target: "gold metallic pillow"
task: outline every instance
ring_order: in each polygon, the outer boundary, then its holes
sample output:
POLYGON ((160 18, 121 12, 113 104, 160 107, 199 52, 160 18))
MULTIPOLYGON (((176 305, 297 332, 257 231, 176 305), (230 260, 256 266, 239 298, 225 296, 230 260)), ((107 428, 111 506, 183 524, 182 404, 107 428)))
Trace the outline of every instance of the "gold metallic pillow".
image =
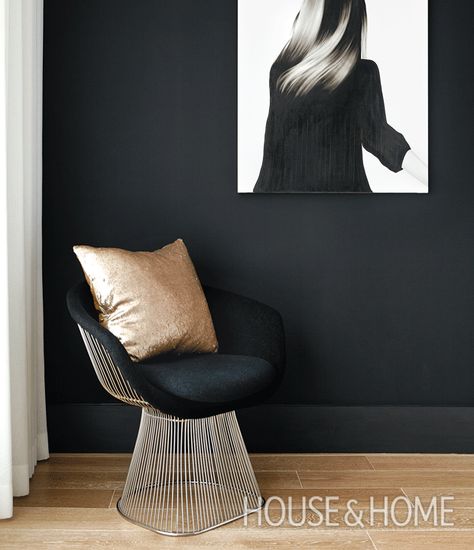
POLYGON ((183 241, 178 240, 154 252, 134 252, 113 248, 96 248, 89 246, 75 246, 74 251, 81 264, 92 293, 101 324, 118 338, 134 361, 140 361, 164 352, 216 352, 217 341, 208 305, 193 264, 183 241))

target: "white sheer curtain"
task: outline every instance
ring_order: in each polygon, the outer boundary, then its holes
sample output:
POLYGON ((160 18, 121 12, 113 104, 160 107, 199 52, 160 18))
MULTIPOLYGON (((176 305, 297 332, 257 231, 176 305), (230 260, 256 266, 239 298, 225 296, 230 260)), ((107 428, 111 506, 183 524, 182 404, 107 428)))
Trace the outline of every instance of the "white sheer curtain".
POLYGON ((10 518, 13 512, 12 497, 26 495, 29 491, 29 481, 37 461, 48 457, 44 385, 41 242, 41 187, 42 171, 41 152, 42 130, 42 56, 43 0, 0 0, 0 192, 0 518, 10 518))

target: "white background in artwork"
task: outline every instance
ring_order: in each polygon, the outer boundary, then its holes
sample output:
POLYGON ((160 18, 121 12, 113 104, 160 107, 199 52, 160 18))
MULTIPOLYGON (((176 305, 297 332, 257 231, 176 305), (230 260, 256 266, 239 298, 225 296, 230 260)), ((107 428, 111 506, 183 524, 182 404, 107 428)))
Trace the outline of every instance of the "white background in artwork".
MULTIPOLYGON (((412 148, 424 161, 428 163, 428 31, 427 26, 428 0, 366 0, 368 16, 368 40, 367 57, 376 61, 380 70, 388 123, 405 136, 412 148)), ((291 35, 292 24, 303 0, 239 0, 238 31, 238 192, 251 192, 257 180, 262 160, 265 126, 269 105, 269 93, 268 84, 270 67, 291 35)), ((405 171, 395 174, 384 167, 374 156, 364 150, 364 163, 371 188, 375 192, 390 192, 394 193, 413 192, 417 184, 405 171)))

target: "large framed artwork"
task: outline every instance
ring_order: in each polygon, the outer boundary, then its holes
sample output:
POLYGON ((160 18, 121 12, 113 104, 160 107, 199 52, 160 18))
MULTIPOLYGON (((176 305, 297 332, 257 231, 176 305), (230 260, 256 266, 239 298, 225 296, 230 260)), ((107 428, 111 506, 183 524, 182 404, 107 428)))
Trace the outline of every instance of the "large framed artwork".
POLYGON ((238 192, 243 193, 428 193, 428 0, 238 0, 238 192))

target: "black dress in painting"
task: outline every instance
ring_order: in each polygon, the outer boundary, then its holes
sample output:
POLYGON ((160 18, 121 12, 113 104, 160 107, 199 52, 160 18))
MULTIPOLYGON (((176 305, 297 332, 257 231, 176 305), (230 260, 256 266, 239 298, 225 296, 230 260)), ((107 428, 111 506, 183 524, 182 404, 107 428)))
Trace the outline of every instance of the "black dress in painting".
POLYGON ((360 60, 353 71, 335 91, 331 92, 316 87, 307 94, 299 97, 286 93, 282 94, 277 87, 277 79, 287 67, 277 60, 271 69, 270 78, 270 106, 265 135, 264 155, 261 171, 253 192, 371 192, 363 164, 362 146, 377 157, 381 163, 394 172, 401 171, 403 159, 410 147, 404 137, 387 123, 379 72, 376 62, 368 60, 360 60))

